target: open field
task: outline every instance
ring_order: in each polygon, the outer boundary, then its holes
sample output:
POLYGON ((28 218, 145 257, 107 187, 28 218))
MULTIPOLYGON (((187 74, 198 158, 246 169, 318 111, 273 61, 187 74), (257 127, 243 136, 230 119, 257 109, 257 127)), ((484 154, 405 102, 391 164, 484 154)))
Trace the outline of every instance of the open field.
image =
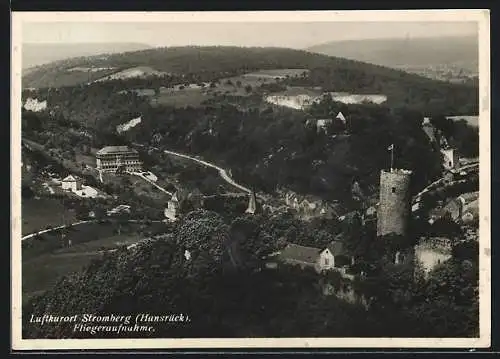
POLYGON ((37 199, 31 198, 33 199, 23 199, 22 204, 22 227, 21 231, 23 235, 31 233, 41 229, 47 228, 48 226, 53 227, 59 226, 63 224, 62 214, 65 213, 65 219, 66 223, 70 223, 76 221, 76 218, 74 212, 64 208, 61 200, 59 199, 43 198, 37 199))
MULTIPOLYGON (((66 233, 65 240, 72 240, 72 246, 76 246, 80 244, 111 237, 117 234, 118 224, 111 221, 103 221, 100 223, 86 223, 73 227, 67 228, 66 233)), ((61 241, 61 230, 57 230, 49 233, 42 234, 41 236, 28 239, 22 242, 22 252, 23 260, 34 258, 41 255, 57 251, 66 247, 61 241)), ((165 224, 156 222, 151 224, 133 223, 122 223, 120 233, 122 236, 127 235, 137 235, 143 230, 149 233, 163 233, 167 228, 165 224)))
POLYGON ((150 97, 152 105, 166 105, 178 107, 195 106, 202 106, 204 101, 218 95, 226 95, 246 97, 251 95, 252 91, 264 84, 270 84, 275 83, 279 79, 283 79, 287 77, 301 76, 305 69, 274 69, 272 70, 264 70, 226 78, 213 82, 213 84, 205 83, 203 87, 196 84, 184 85, 177 85, 172 88, 161 88, 158 97, 154 97, 154 89, 144 89, 138 90, 142 96, 150 97))
MULTIPOLYGON (((77 245, 83 243, 105 237, 113 236, 116 228, 114 224, 107 222, 103 223, 87 223, 66 229, 66 240, 71 239, 73 245, 77 245)), ((39 237, 28 239, 22 242, 22 250, 23 260, 35 257, 42 254, 47 253, 61 249, 63 246, 61 242, 61 229, 53 232, 43 234, 39 237)))
POLYGON ((71 247, 61 244, 61 230, 42 235, 41 238, 34 238, 23 241, 22 246, 22 252, 23 302, 35 294, 39 293, 54 284, 63 276, 79 270, 93 259, 101 255, 100 251, 113 249, 123 245, 128 246, 146 237, 149 233, 142 233, 141 229, 147 230, 151 234, 163 233, 167 228, 165 224, 161 223, 142 224, 136 223, 126 223, 121 226, 120 234, 117 233, 118 224, 106 221, 101 223, 89 223, 68 229, 65 239, 71 239, 72 243, 71 247))
POLYGON ((122 79, 135 78, 142 78, 150 76, 156 76, 169 75, 165 72, 158 71, 148 66, 138 66, 130 68, 120 71, 116 72, 104 77, 99 78, 94 82, 100 82, 110 80, 122 79))
POLYGON ((151 101, 152 105, 162 105, 178 107, 185 107, 190 106, 197 107, 202 106, 202 103, 210 97, 204 90, 200 89, 184 89, 186 90, 173 91, 175 90, 169 91, 161 92, 157 99, 151 96, 151 101))
POLYGON ((290 68, 286 69, 278 69, 262 70, 255 72, 249 73, 242 76, 246 77, 269 78, 274 78, 278 77, 279 78, 294 77, 301 76, 304 72, 308 73, 310 71, 307 69, 295 69, 290 68))
POLYGON ((80 243, 68 248, 62 248, 49 253, 42 254, 33 258, 23 260, 22 266, 23 278, 22 288, 23 294, 23 303, 33 295, 41 292, 53 285, 62 277, 71 273, 78 271, 91 262, 91 260, 102 255, 99 251, 113 249, 123 245, 129 245, 137 242, 141 237, 137 234, 124 234, 122 235, 113 235, 94 240, 87 242, 80 243))

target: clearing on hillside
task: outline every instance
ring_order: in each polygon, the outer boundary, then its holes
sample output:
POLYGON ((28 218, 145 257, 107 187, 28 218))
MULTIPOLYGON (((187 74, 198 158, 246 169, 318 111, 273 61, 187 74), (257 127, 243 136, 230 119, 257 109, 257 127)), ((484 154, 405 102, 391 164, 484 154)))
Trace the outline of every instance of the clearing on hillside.
POLYGON ((104 81, 120 79, 135 78, 142 78, 152 76, 159 76, 168 75, 168 73, 158 71, 150 67, 146 66, 139 66, 137 67, 133 67, 98 79, 94 82, 100 82, 104 81))

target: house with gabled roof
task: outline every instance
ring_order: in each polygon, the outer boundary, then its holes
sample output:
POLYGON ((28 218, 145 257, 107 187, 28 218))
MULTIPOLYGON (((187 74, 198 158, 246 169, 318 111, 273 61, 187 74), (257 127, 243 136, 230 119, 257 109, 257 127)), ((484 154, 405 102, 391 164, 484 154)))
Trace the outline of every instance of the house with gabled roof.
POLYGON ((341 270, 343 267, 352 263, 352 258, 348 255, 342 242, 338 241, 333 241, 325 248, 308 247, 290 243, 283 249, 272 256, 271 262, 275 263, 277 262, 289 265, 300 266, 302 269, 307 268, 311 268, 319 273, 328 270, 341 270))
POLYGON ((81 181, 76 177, 70 174, 61 181, 61 186, 63 190, 68 190, 74 192, 75 192, 81 189, 82 185, 81 181))

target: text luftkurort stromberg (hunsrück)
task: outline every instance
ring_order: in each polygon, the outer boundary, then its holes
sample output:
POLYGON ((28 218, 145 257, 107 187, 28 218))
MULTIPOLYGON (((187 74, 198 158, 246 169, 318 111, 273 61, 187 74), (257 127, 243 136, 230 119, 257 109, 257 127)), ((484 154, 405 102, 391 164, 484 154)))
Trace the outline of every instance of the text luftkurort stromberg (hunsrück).
POLYGON ((30 323, 37 323, 41 326, 49 324, 74 323, 73 332, 88 332, 91 334, 95 334, 99 332, 110 332, 114 333, 133 332, 155 332, 153 324, 162 323, 182 323, 191 321, 189 316, 184 314, 169 314, 155 315, 147 313, 139 313, 134 317, 131 315, 120 315, 112 314, 106 315, 84 314, 77 314, 69 316, 65 316, 46 314, 39 316, 31 315, 30 323))

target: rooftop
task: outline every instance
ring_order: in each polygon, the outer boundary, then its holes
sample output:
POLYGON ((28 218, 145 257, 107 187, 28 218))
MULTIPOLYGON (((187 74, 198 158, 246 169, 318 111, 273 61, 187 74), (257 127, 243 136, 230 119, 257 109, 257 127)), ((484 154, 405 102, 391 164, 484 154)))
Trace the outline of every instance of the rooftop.
POLYGON ((106 146, 97 152, 97 155, 109 154, 118 153, 131 153, 129 152, 137 153, 137 151, 133 149, 131 149, 127 146, 106 146))
POLYGON ((62 182, 75 182, 76 180, 76 178, 74 176, 70 175, 69 175, 63 179, 62 182))
POLYGON ((307 247, 294 244, 288 244, 281 252, 279 255, 279 258, 285 260, 293 260, 308 263, 314 264, 316 261, 321 251, 320 249, 312 247, 307 247))
POLYGON ((327 247, 334 256, 343 255, 345 254, 345 251, 343 243, 340 241, 336 240, 332 242, 327 247))

